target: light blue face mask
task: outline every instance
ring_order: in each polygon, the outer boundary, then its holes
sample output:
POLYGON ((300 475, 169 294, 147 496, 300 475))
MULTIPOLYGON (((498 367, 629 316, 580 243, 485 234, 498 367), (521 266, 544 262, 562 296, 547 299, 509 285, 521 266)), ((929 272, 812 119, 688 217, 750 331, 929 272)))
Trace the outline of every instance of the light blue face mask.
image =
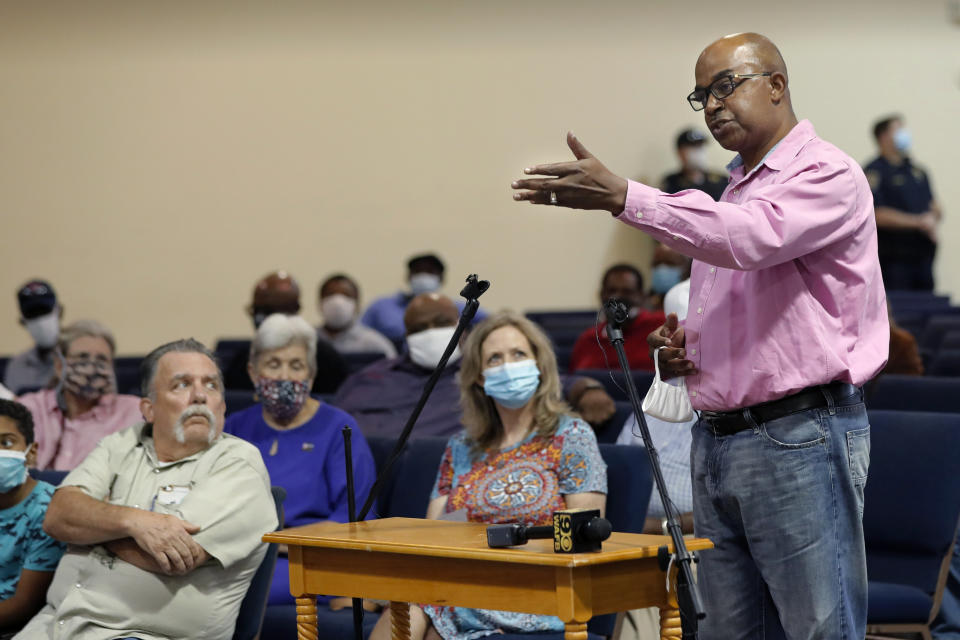
POLYGON ((661 264, 654 267, 652 271, 651 288, 655 293, 662 294, 666 294, 670 289, 681 281, 682 275, 681 267, 665 264, 661 264))
POLYGON ((488 368, 483 371, 485 393, 503 407, 511 409, 517 409, 526 405, 539 387, 540 373, 535 360, 529 359, 488 368))
POLYGON ((901 127, 894 132, 893 137, 893 143, 897 150, 902 153, 906 153, 910 148, 912 144, 912 136, 909 130, 904 127, 901 127))
POLYGON ((27 473, 26 462, 26 452, 10 450, 0 450, 0 493, 6 493, 11 491, 22 485, 26 480, 27 473))

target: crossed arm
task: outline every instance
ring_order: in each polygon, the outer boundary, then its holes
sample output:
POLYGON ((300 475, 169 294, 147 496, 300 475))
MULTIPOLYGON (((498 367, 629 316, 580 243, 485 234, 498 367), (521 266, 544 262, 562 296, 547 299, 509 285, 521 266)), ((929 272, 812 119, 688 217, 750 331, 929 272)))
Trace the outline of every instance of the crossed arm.
POLYGON ((49 505, 44 522, 44 530, 52 537, 67 543, 81 545, 102 544, 121 559, 142 569, 167 575, 185 575, 208 560, 211 556, 191 537, 201 528, 171 515, 160 514, 132 507, 113 505, 89 496, 77 487, 61 487, 55 493, 49 505))

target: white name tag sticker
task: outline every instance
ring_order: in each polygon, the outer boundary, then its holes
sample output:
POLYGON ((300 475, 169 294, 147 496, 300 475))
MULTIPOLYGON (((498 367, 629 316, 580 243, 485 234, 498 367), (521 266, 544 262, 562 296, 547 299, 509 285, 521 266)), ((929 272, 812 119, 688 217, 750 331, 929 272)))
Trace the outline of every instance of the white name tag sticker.
POLYGON ((165 485, 159 488, 157 495, 156 500, 159 505, 168 506, 179 506, 189 493, 190 489, 190 485, 165 485))

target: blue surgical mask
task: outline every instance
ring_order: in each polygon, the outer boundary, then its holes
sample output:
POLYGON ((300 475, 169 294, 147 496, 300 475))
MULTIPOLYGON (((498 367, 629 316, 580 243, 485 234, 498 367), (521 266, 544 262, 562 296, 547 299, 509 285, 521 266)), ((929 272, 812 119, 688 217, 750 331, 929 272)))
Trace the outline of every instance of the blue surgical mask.
POLYGON ((670 289, 681 281, 682 277, 682 271, 680 267, 666 264, 661 264, 654 267, 652 271, 651 288, 653 292, 660 294, 666 294, 670 289))
POLYGON ((6 493, 11 491, 22 485, 26 480, 27 475, 26 460, 26 452, 22 451, 8 450, 0 450, 0 493, 6 493))
POLYGON ((485 393, 502 406, 511 409, 517 409, 526 405, 539 387, 540 379, 540 373, 535 360, 528 359, 489 368, 483 371, 485 393))
POLYGON ((893 137, 893 143, 897 150, 902 153, 906 153, 910 148, 912 144, 912 136, 909 130, 905 127, 901 127, 894 132, 893 137))
POLYGON ((409 282, 413 295, 419 295, 425 293, 431 293, 440 289, 441 284, 441 280, 440 276, 432 273, 421 272, 410 275, 409 282))

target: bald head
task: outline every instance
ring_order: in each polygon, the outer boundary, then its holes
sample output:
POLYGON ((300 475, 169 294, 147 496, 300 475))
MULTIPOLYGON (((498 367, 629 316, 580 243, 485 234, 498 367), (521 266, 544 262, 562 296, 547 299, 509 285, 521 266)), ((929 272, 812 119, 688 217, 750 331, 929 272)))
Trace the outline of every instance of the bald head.
POLYGON ((709 53, 707 52, 728 56, 733 60, 737 60, 746 64, 752 64, 765 71, 778 72, 787 77, 787 68, 782 56, 775 44, 766 37, 760 34, 747 32, 729 35, 722 38, 709 45, 701 54, 700 59, 709 53))
POLYGON ((278 271, 269 274, 258 281, 255 285, 249 311, 253 317, 254 325, 258 327, 261 321, 273 313, 296 314, 300 309, 300 290, 296 280, 285 271, 278 271))
POLYGON ((459 317, 459 311, 451 299, 441 294, 431 293, 416 295, 407 306, 404 316, 404 322, 407 335, 411 335, 428 329, 453 326, 457 324, 459 317))
POLYGON ((700 54, 695 67, 696 89, 706 91, 704 114, 706 123, 717 142, 726 149, 739 152, 748 168, 752 168, 797 122, 790 100, 786 65, 777 47, 767 37, 754 33, 741 33, 724 37, 712 43, 700 54))

